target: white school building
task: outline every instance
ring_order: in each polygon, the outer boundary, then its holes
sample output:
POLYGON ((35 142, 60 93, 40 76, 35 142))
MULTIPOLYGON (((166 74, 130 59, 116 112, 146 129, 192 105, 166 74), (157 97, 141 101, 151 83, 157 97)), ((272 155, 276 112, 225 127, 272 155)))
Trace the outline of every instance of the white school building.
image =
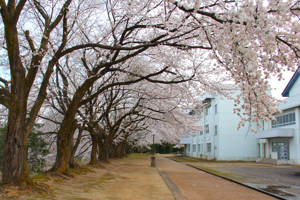
POLYGON ((290 80, 286 87, 282 93, 282 96, 287 98, 283 100, 284 102, 280 104, 279 109, 283 111, 281 114, 273 115, 276 117, 276 121, 266 123, 265 130, 259 132, 255 135, 259 139, 258 144, 259 154, 258 161, 274 163, 275 164, 300 164, 300 135, 299 130, 300 126, 300 122, 299 118, 300 114, 300 88, 299 67, 290 80))
MULTIPOLYGON (((224 160, 243 160, 252 161, 256 160, 258 154, 257 141, 255 134, 250 131, 248 126, 242 127, 238 130, 237 129, 240 118, 233 112, 234 106, 234 101, 226 98, 217 95, 213 96, 207 96, 202 99, 207 103, 206 108, 205 115, 200 119, 199 123, 203 125, 204 130, 197 133, 193 136, 189 136, 184 138, 179 142, 185 146, 185 156, 200 157, 209 159, 224 160)), ((235 91, 234 95, 235 95, 240 91, 235 91)))
POLYGON ((237 128, 240 119, 237 115, 233 113, 234 105, 234 101, 217 95, 213 96, 207 96, 202 99, 206 102, 206 115, 199 121, 203 126, 204 130, 195 134, 194 136, 189 136, 181 139, 180 144, 185 146, 185 156, 200 157, 209 159, 224 160, 232 160, 253 161, 277 164, 295 164, 300 165, 300 134, 299 130, 300 126, 300 88, 299 67, 287 85, 282 94, 283 97, 287 97, 279 107, 283 112, 274 116, 276 117, 276 121, 263 122, 264 125, 262 129, 255 127, 260 132, 256 133, 251 132, 247 127, 241 127, 239 131, 237 128))

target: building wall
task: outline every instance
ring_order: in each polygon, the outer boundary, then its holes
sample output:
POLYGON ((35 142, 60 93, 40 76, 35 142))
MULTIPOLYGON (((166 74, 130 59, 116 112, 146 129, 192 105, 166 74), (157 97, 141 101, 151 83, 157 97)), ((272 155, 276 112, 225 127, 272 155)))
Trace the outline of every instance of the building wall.
MULTIPOLYGON (((295 164, 300 164, 300 140, 300 135, 299 130, 300 126, 299 117, 300 111, 299 107, 295 107, 295 108, 288 109, 283 111, 284 112, 278 115, 274 115, 277 116, 284 115, 290 113, 295 112, 295 124, 291 125, 281 126, 283 127, 276 127, 279 129, 283 129, 290 128, 294 129, 294 137, 290 138, 274 138, 270 139, 270 148, 272 148, 272 144, 273 142, 288 141, 289 143, 289 158, 290 160, 294 160, 295 164)), ((278 159, 275 157, 270 156, 270 158, 274 159, 278 159)), ((272 152, 272 149, 270 149, 270 152, 272 152)), ((275 155, 273 154, 271 153, 271 155, 275 155)))
POLYGON ((250 131, 249 123, 237 130, 238 122, 239 124, 240 119, 237 115, 233 113, 234 106, 234 102, 227 99, 219 102, 220 106, 219 119, 219 125, 220 133, 218 137, 219 143, 219 154, 217 160, 255 160, 258 154, 257 141, 255 137, 255 133, 250 131))
POLYGON ((293 86, 290 90, 289 93, 289 97, 296 96, 294 95, 300 94, 300 79, 298 78, 296 82, 295 82, 293 86))
MULTIPOLYGON (((265 155, 264 156, 264 151, 262 147, 260 153, 259 157, 263 158, 278 159, 278 156, 276 152, 272 152, 272 148, 273 142, 281 142, 288 141, 289 145, 289 159, 287 160, 293 161, 289 163, 297 164, 300 165, 300 131, 299 133, 300 125, 300 106, 295 106, 295 107, 288 105, 290 104, 294 104, 294 102, 293 101, 289 101, 289 99, 286 99, 286 103, 282 103, 279 107, 280 109, 284 108, 282 113, 280 114, 274 115, 275 117, 285 115, 290 113, 295 112, 295 124, 288 125, 277 127, 272 128, 272 122, 267 122, 267 129, 265 130, 280 129, 293 129, 294 136, 292 137, 276 137, 274 138, 260 139, 261 148, 265 142, 267 150, 265 155)), ((291 99, 293 98, 292 96, 291 99)))
POLYGON ((248 126, 242 127, 239 131, 237 128, 240 119, 237 115, 233 113, 234 105, 234 101, 216 96, 211 98, 210 107, 210 113, 202 118, 199 122, 205 128, 205 125, 209 125, 209 133, 205 133, 205 129, 203 134, 204 135, 200 135, 200 131, 194 136, 190 137, 190 142, 191 146, 189 154, 186 156, 200 157, 209 159, 224 160, 237 160, 254 161, 258 155, 257 140, 254 133, 250 131, 248 126), (209 142, 211 147, 211 152, 208 152, 207 145, 209 142), (215 114, 215 106, 217 103, 217 114, 215 114), (217 135, 215 135, 215 130, 217 124, 217 135))

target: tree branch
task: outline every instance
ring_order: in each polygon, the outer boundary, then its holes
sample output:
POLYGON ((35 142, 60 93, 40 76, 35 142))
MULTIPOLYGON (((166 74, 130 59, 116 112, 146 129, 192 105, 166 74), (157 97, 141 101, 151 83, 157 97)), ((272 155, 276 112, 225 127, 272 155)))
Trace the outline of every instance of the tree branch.
POLYGON ((1 9, 0 10, 4 23, 5 23, 7 18, 8 18, 8 9, 5 3, 5 0, 0 0, 0 5, 1 9))
MULTIPOLYGON (((12 20, 11 22, 15 25, 17 24, 20 14, 27 0, 20 0, 18 4, 14 10, 13 11, 12 16, 12 20)), ((11 2, 10 0, 9 3, 11 2)))
POLYGON ((80 106, 81 106, 87 103, 95 98, 104 91, 107 90, 107 89, 115 86, 128 85, 139 82, 146 79, 151 77, 156 76, 166 71, 167 67, 155 73, 153 73, 143 77, 141 77, 135 80, 126 81, 122 82, 114 82, 105 86, 100 89, 95 93, 89 97, 85 99, 80 102, 80 106))
POLYGON ((29 34, 29 30, 26 30, 25 33, 26 38, 29 44, 30 48, 33 53, 36 53, 36 51, 33 41, 30 36, 29 34))

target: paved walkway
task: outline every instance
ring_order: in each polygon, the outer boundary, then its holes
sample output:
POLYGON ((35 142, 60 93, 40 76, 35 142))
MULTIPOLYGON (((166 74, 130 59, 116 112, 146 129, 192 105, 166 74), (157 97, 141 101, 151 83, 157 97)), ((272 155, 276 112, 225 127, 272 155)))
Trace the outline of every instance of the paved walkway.
POLYGON ((251 189, 232 182, 215 176, 201 171, 183 164, 173 161, 167 158, 158 156, 156 158, 156 162, 157 168, 165 181, 169 187, 174 196, 178 200, 216 200, 220 199, 233 200, 256 200, 263 199, 261 200, 276 199, 275 198, 251 189))

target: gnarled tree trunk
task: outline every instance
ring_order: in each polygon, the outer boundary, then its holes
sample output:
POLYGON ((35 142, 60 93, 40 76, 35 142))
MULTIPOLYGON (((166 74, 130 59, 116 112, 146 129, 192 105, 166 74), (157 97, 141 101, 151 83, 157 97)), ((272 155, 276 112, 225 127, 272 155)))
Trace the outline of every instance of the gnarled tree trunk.
POLYGON ((88 164, 93 165, 94 165, 98 163, 97 156, 98 145, 99 139, 99 135, 95 134, 96 133, 91 133, 92 143, 92 147, 91 156, 90 163, 88 164))
POLYGON ((83 130, 82 128, 79 128, 79 131, 77 139, 75 145, 72 145, 71 147, 71 151, 69 161, 69 167, 72 168, 77 168, 78 166, 78 165, 75 161, 75 154, 81 141, 83 130))
POLYGON ((104 139, 101 137, 99 137, 98 150, 99 148, 98 159, 100 162, 104 162, 109 163, 108 154, 108 149, 106 143, 107 143, 107 139, 105 137, 104 139))
POLYGON ((27 161, 27 138, 29 134, 30 130, 25 130, 26 111, 27 101, 27 97, 25 87, 25 70, 22 64, 20 57, 18 37, 18 32, 16 27, 13 22, 9 21, 11 20, 5 21, 5 36, 7 44, 7 49, 11 71, 11 101, 9 105, 9 111, 7 129, 5 147, 5 155, 3 168, 2 175, 2 182, 20 186, 25 187, 29 186, 33 186, 33 183, 29 176, 28 172, 27 161))
POLYGON ((13 111, 9 115, 9 120, 7 128, 7 136, 5 146, 5 153, 3 169, 2 174, 2 183, 8 183, 14 185, 20 186, 25 189, 25 188, 33 186, 33 182, 30 177, 28 172, 27 159, 27 135, 25 135, 23 130, 24 128, 24 121, 25 116, 22 116, 22 113, 13 111), (18 118, 20 120, 14 120, 18 118))
POLYGON ((119 158, 123 158, 124 156, 124 143, 126 142, 123 141, 119 144, 118 144, 116 152, 116 157, 119 158))
POLYGON ((69 170, 69 163, 68 163, 72 146, 74 134, 77 128, 77 120, 73 120, 73 121, 70 128, 66 127, 65 129, 60 129, 57 136, 57 153, 56 160, 53 166, 48 172, 57 172, 55 173, 63 174, 68 176, 72 176, 69 170), (68 131, 64 133, 61 132, 64 130, 68 131))

